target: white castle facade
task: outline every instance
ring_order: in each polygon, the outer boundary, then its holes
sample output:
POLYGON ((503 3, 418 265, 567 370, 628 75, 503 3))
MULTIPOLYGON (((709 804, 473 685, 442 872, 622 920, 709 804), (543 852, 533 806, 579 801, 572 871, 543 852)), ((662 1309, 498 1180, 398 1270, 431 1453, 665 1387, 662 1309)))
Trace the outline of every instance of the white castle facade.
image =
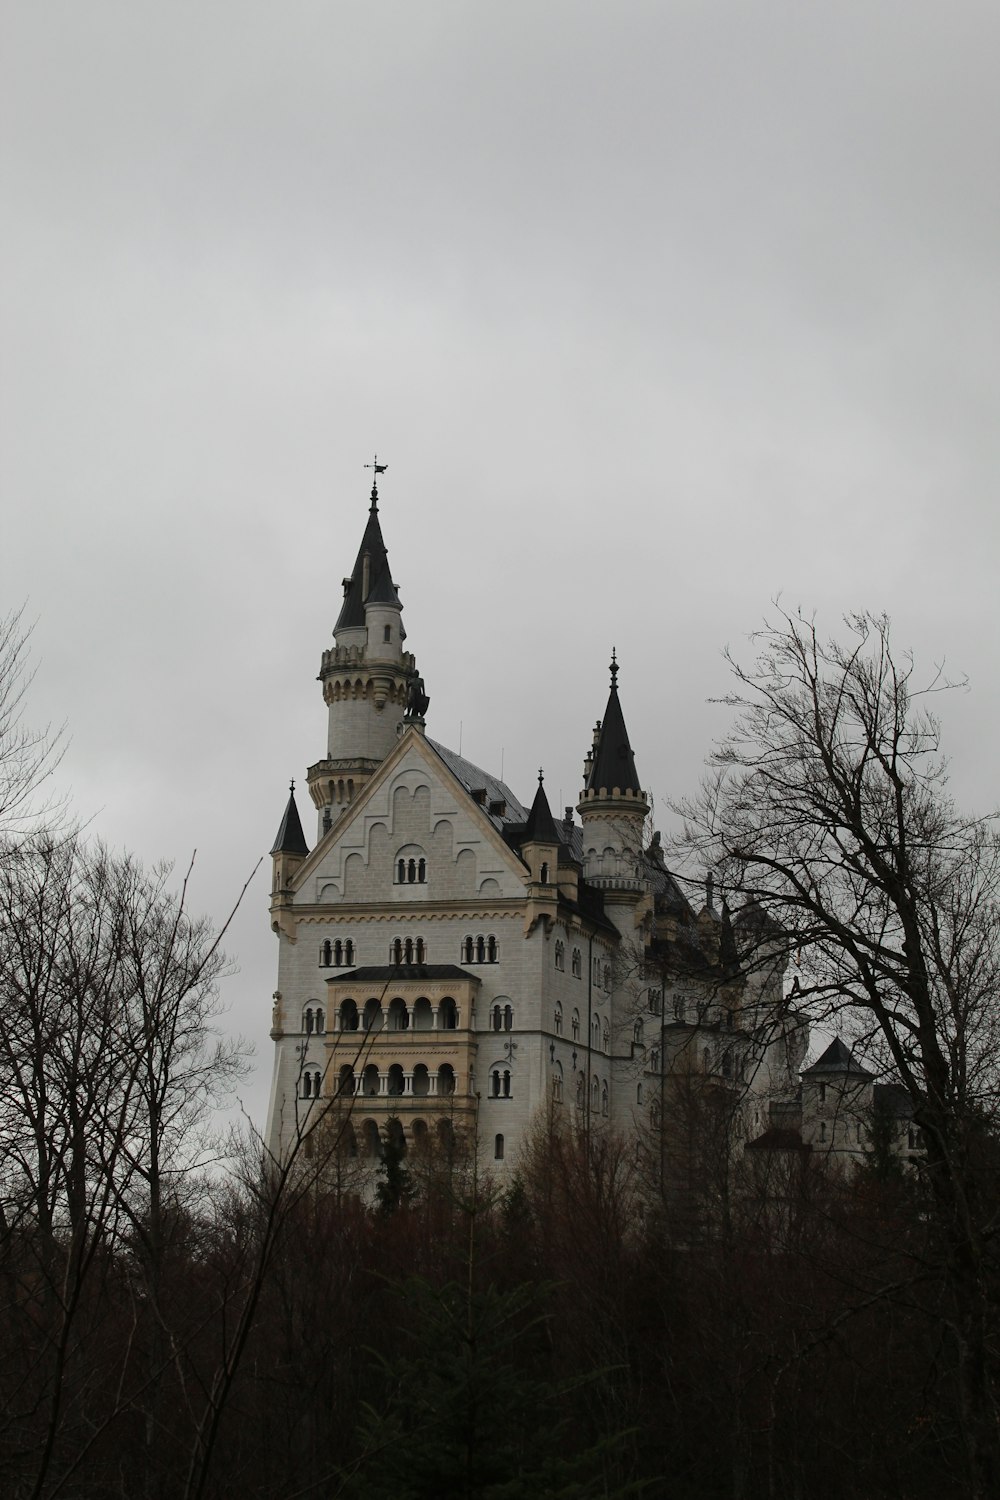
POLYGON ((810 1145, 820 1126, 795 1115, 809 1031, 784 998, 781 962, 741 968, 740 949, 766 950, 765 918, 749 910, 733 923, 709 888, 696 906, 665 867, 657 836, 647 834, 649 804, 637 775, 612 665, 609 697, 586 758, 578 805, 554 819, 541 780, 528 807, 498 779, 427 736, 428 697, 406 640, 399 595, 391 576, 373 486, 367 524, 320 675, 329 720, 325 753, 306 773, 318 830, 310 849, 292 791, 272 852, 271 920, 280 948, 272 1024, 275 1052, 266 1144, 281 1159, 323 1125, 341 1156, 374 1165, 392 1140, 399 1151, 416 1152, 460 1138, 501 1174, 509 1170, 528 1131, 545 1111, 559 1111, 579 1126, 650 1135, 663 1130, 678 1079, 695 1080, 702 1093, 730 1101, 742 1140, 766 1138, 779 1120, 810 1145))

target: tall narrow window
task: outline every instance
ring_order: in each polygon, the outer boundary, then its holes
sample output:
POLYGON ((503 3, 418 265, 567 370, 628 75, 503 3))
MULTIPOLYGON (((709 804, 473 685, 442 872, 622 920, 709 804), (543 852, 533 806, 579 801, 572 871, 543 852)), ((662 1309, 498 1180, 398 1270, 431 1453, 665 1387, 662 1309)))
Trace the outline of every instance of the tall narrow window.
POLYGON ((416 872, 417 868, 416 861, 411 858, 407 864, 407 878, 409 883, 415 883, 417 878, 416 872))
POLYGON ((495 1098, 500 1096, 500 1075, 499 1070, 493 1070, 491 1074, 491 1096, 495 1098))
POLYGON ((561 1003, 557 1003, 555 1009, 555 1014, 554 1018, 556 1034, 561 1036, 563 1031, 563 1012, 561 1003))
POLYGON ((480 934, 476 941, 476 962, 481 963, 485 962, 485 944, 484 939, 480 934))
POLYGON ((508 1004, 504 1008, 504 1029, 509 1032, 512 1028, 512 1006, 508 1004))
POLYGON ((425 883, 426 877, 426 861, 422 857, 418 862, 418 868, 417 879, 419 883, 425 883))
POLYGON ((412 938, 406 938, 404 948, 404 962, 408 965, 413 964, 413 942, 412 938))
POLYGON ((470 935, 464 939, 462 951, 462 961, 471 964, 473 961, 473 941, 470 935))
POLYGON ((425 947, 423 939, 417 938, 415 946, 415 960, 417 964, 423 964, 425 957, 425 947))
POLYGON ((346 942, 345 962, 347 966, 353 966, 355 961, 354 954, 354 945, 353 940, 348 939, 346 942))
POLYGON ((495 1004, 492 1009, 492 1028, 495 1032, 499 1032, 502 1028, 501 1013, 501 1008, 499 1004, 495 1004))
POLYGON ((321 952, 321 965, 329 967, 332 962, 332 942, 328 939, 323 942, 321 952))
POLYGON ((494 1151, 494 1160, 503 1160, 504 1156, 504 1135, 499 1133, 495 1136, 494 1151))
POLYGON ((543 862, 541 865, 540 874, 541 884, 548 884, 549 867, 547 862, 543 862))
POLYGON ((503 1085, 503 1097, 510 1097, 511 1093, 511 1079, 510 1072, 505 1070, 502 1077, 503 1085))
POLYGON ((406 878, 406 864, 404 859, 399 859, 397 863, 397 883, 404 883, 406 878))
POLYGON ((497 941, 495 936, 490 936, 487 941, 487 962, 492 963, 497 963, 497 941))

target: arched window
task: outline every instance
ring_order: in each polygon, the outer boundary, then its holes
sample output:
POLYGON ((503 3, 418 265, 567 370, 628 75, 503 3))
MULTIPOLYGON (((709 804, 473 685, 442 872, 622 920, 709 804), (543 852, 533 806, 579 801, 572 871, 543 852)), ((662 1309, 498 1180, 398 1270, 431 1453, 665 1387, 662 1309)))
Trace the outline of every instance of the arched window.
POLYGON ((404 883, 406 879, 406 863, 404 859, 400 858, 397 863, 396 870, 397 883, 404 883))
POLYGON ((499 1032, 502 1027, 502 1013, 500 1004, 495 1004, 492 1008, 492 1028, 495 1032, 499 1032))
POLYGON ((380 1091, 380 1079, 378 1067, 374 1064, 368 1064, 364 1069, 362 1077, 362 1091, 365 1096, 373 1097, 378 1095, 380 1091))
POLYGON ((603 987, 606 992, 611 992, 611 970, 610 965, 605 964, 603 971, 603 987))
POLYGON ((507 1098, 511 1096, 511 1076, 509 1070, 504 1070, 502 1076, 502 1085, 503 1097, 507 1098))
POLYGON ((425 961, 425 944, 423 938, 417 938, 415 945, 415 960, 417 964, 423 964, 425 961))
POLYGON ((496 1098, 500 1096, 500 1091, 501 1087, 500 1080, 500 1073, 498 1069, 494 1069, 491 1073, 490 1078, 491 1078, 490 1097, 496 1098))
POLYGON ((578 1009, 574 1008, 571 1019, 571 1025, 572 1039, 578 1042, 580 1033, 580 1017, 578 1009))
POLYGON ((392 631, 390 623, 384 626, 384 638, 383 636, 384 643, 390 643, 392 638, 392 631))
POLYGON ((339 938, 334 945, 334 961, 336 966, 342 966, 343 958, 343 942, 339 938))
POLYGON ((556 1062, 554 1067, 552 1079, 552 1090, 553 1102, 557 1103, 561 1103, 563 1099, 563 1070, 561 1062, 556 1062))
POLYGON ((504 1160, 504 1135, 499 1133, 495 1136, 494 1149, 494 1160, 504 1160))
POLYGON ((576 1103, 579 1110, 584 1107, 585 1100, 586 1080, 583 1072, 579 1072, 577 1076, 576 1093, 576 1103))
POLYGON ((610 1028, 607 1019, 605 1019, 603 1030, 603 1045, 606 1052, 610 1050, 610 1028))
POLYGON ((634 1043, 640 1046, 643 1042, 643 1023, 641 1019, 637 1019, 634 1024, 634 1043))
POLYGON ((383 1014, 380 1000, 376 996, 367 1000, 364 1007, 362 1019, 363 1030, 367 1032, 377 1032, 381 1030, 383 1025, 383 1014))
POLYGON ((654 1072, 658 1072, 660 1064, 660 1051, 658 1047, 654 1047, 651 1051, 650 1056, 650 1066, 654 1072))
POLYGON ((498 959, 498 949, 496 937, 492 935, 487 938, 487 963, 496 963, 498 959))
POLYGON ((732 1077, 733 1069, 733 1062, 731 1052, 727 1050, 723 1055, 722 1062, 722 1076, 728 1079, 732 1077))
POLYGON ((512 1029, 513 1012, 510 1003, 504 1006, 504 1030, 509 1031, 512 1029))
POLYGON ((345 946, 345 962, 347 966, 353 966, 355 961, 354 952, 354 944, 352 939, 347 939, 345 946))
POLYGON ((359 1027, 359 1019, 357 1005, 353 999, 346 999, 341 1002, 340 1010, 339 1027, 340 1031, 357 1031, 359 1027))
POLYGON ((404 1031, 409 1029, 409 1014, 405 1001, 399 997, 395 997, 390 1004, 388 1014, 388 1029, 395 1031, 404 1031))
POLYGON ((574 949, 572 955, 572 975, 578 979, 582 977, 582 955, 580 949, 574 949))
POLYGON ((353 1095, 355 1091, 356 1083, 354 1071, 353 1067, 349 1065, 343 1065, 340 1069, 338 1089, 338 1093, 342 1095, 353 1095))
POLYGON ((324 1020, 324 1013, 322 1007, 317 1007, 315 1011, 315 1031, 318 1033, 324 1033, 325 1029, 324 1020))
POLYGON ((557 941, 555 945, 555 968, 560 971, 564 970, 564 958, 565 950, 564 945, 561 941, 557 941))
POLYGON ((327 967, 331 966, 332 960, 332 948, 331 941, 328 939, 322 943, 320 962, 321 966, 327 967))
POLYGON ((561 1002, 557 1002, 555 1009, 555 1015, 554 1019, 555 1025, 555 1031, 557 1035, 561 1036, 563 1032, 563 1011, 561 1002))
POLYGON ((438 1068, 437 1079, 437 1095, 444 1097, 454 1094, 456 1089, 456 1079, 454 1071, 450 1064, 443 1064, 438 1068))
POLYGON ((606 1081, 602 1086, 601 1097, 601 1110, 602 1116, 607 1117, 609 1113, 609 1093, 606 1081))
POLYGON ((825 1121, 820 1123, 819 1138, 821 1143, 826 1143, 826 1133, 827 1129, 825 1121))
POLYGON ((403 946, 401 938, 397 938, 392 942, 391 955, 391 962, 395 965, 401 965, 403 961, 403 946))
POLYGON ((413 939, 408 937, 405 941, 404 946, 404 961, 406 965, 412 965, 413 961, 413 939))
POLYGON ((302 1074, 302 1097, 307 1099, 311 1097, 312 1091, 312 1075, 308 1071, 302 1074))
POLYGON ((392 1064, 388 1069, 387 1091, 390 1096, 398 1097, 404 1093, 404 1074, 402 1066, 398 1064, 392 1064))
POLYGON ((420 883, 425 883, 426 879, 426 862, 424 858, 420 858, 418 861, 417 872, 417 881, 420 883))
POLYGON ((462 949, 462 962, 470 964, 473 962, 473 940, 471 936, 466 936, 463 942, 462 949))
POLYGON ((598 1016, 593 1016, 591 1024, 591 1046, 596 1049, 600 1046, 600 1020, 598 1016))
POLYGON ((458 1021, 458 1014, 456 1002, 452 997, 445 996, 439 1003, 439 1029, 446 1030, 452 1030, 457 1029, 458 1021))
POLYGON ((549 866, 547 862, 542 862, 540 870, 540 880, 543 885, 548 883, 549 866))
POLYGON ((707 1073, 711 1072, 711 1050, 707 1047, 703 1049, 703 1063, 704 1071, 707 1073))
POLYGON ((305 1010, 304 1019, 304 1030, 307 1035, 311 1034, 313 1030, 313 1022, 314 1020, 312 1008, 305 1010))
POLYGON ((476 938, 476 963, 482 963, 485 961, 485 942, 483 936, 481 935, 476 938))
POLYGON ((650 1122, 653 1129, 659 1129, 661 1122, 661 1117, 659 1104, 655 1100, 650 1109, 650 1122))
POLYGON ((591 1091, 591 1101, 593 1110, 596 1112, 599 1106, 599 1081, 595 1075, 592 1080, 591 1091))

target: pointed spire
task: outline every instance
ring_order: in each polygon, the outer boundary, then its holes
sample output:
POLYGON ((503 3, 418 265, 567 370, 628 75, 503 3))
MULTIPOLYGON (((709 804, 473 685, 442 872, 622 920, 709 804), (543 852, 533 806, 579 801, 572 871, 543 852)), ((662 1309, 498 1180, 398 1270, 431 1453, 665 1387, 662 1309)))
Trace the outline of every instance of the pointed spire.
MULTIPOLYGON (((400 601, 390 573, 388 558, 379 522, 377 484, 373 483, 367 522, 353 571, 350 577, 345 579, 343 604, 333 634, 345 629, 365 627, 364 605, 369 601, 399 605, 400 601)), ((383 472, 385 465, 377 465, 377 472, 383 472)))
POLYGON ((587 781, 587 789, 597 791, 605 789, 609 792, 616 788, 623 792, 641 793, 641 789, 618 695, 617 680, 619 669, 614 650, 610 667, 611 685, 607 708, 597 734, 592 763, 587 781))
POLYGON ((306 856, 310 853, 305 839, 294 795, 295 784, 293 779, 290 785, 290 796, 274 844, 270 852, 273 856, 280 853, 306 856))
POLYGON ((560 841, 543 784, 543 773, 540 768, 538 786, 525 828, 524 843, 532 842, 558 845, 560 841))
POLYGON ((874 1076, 853 1058, 852 1054, 838 1036, 828 1046, 816 1063, 801 1073, 803 1077, 818 1074, 839 1074, 870 1078, 874 1076))
POLYGON ((723 970, 728 977, 736 977, 740 970, 739 957, 734 935, 728 903, 724 897, 722 905, 719 951, 720 963, 723 970))

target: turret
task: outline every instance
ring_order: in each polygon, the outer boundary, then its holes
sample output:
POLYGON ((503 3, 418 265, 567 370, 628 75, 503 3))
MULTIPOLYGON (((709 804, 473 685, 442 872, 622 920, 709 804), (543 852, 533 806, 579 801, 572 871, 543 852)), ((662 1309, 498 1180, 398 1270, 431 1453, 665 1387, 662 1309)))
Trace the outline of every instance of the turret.
POLYGON ((291 887, 293 876, 310 852, 306 842, 294 795, 295 784, 293 779, 290 785, 290 795, 271 852, 273 867, 271 901, 272 927, 276 930, 283 925, 282 917, 291 907, 291 887))
MULTIPOLYGON (((368 519, 352 574, 343 581, 343 600, 334 631, 334 648, 323 653, 319 678, 329 713, 326 757, 308 769, 308 788, 319 814, 321 835, 333 826, 394 745, 406 722, 422 729, 427 700, 413 655, 402 648, 406 637, 402 621, 402 605, 390 569, 379 520, 377 482, 372 487, 368 519)), ((376 464, 376 475, 386 467, 376 464)))
POLYGON ((606 902, 635 902, 647 892, 642 867, 643 829, 649 810, 648 798, 640 787, 617 690, 618 665, 614 651, 612 655, 610 692, 605 716, 595 729, 594 744, 585 761, 585 783, 578 806, 583 825, 584 876, 588 883, 603 888, 606 902))
POLYGON ((544 789, 543 772, 539 770, 538 786, 521 842, 521 856, 529 870, 529 900, 526 916, 526 925, 529 932, 540 919, 550 924, 556 914, 559 890, 558 879, 558 864, 561 843, 544 789))

